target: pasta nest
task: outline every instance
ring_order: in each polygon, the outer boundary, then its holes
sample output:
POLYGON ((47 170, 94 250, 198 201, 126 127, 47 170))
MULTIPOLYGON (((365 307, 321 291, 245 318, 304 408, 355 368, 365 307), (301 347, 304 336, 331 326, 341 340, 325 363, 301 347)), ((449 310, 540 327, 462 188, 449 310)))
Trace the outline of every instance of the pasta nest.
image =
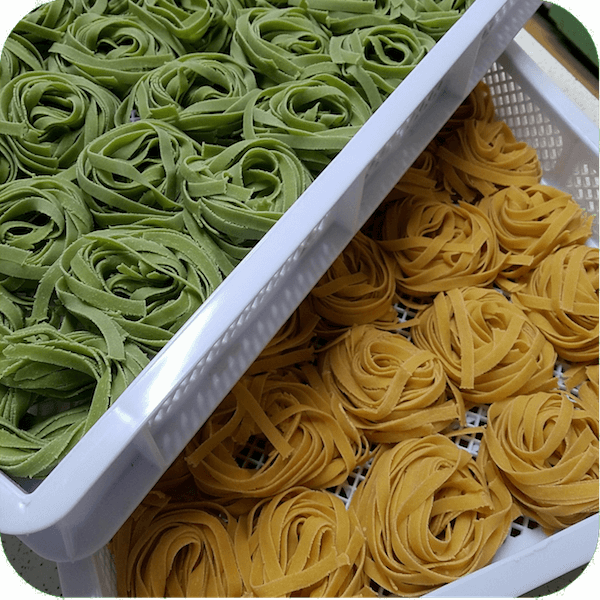
POLYGON ((366 553, 365 538, 360 522, 352 509, 346 509, 341 499, 328 492, 297 487, 264 500, 246 515, 241 517, 235 533, 235 548, 237 560, 248 595, 255 597, 375 597, 374 592, 369 587, 369 580, 363 569, 366 553))
POLYGON ((597 395, 594 409, 592 403, 580 402, 561 390, 521 396, 490 406, 484 443, 493 461, 497 464, 508 487, 525 514, 533 518, 549 533, 562 529, 598 511, 598 484, 599 474, 598 451, 598 420, 597 395))
POLYGON ((516 284, 510 282, 516 282, 539 264, 543 259, 562 247, 574 244, 583 244, 591 235, 593 217, 585 215, 583 210, 571 195, 550 186, 536 185, 523 189, 511 186, 481 200, 478 206, 488 217, 494 228, 502 251, 508 255, 509 259, 496 283, 511 290, 516 284))
POLYGON ((304 374, 290 370, 285 373, 273 372, 241 379, 186 448, 187 462, 199 489, 204 493, 224 499, 268 497, 297 485, 313 488, 328 488, 343 483, 357 465, 366 462, 370 456, 369 444, 343 413, 336 414, 328 399, 324 385, 314 368, 308 365, 304 374))
POLYGON ((388 205, 379 243, 386 252, 393 256, 397 265, 396 278, 398 291, 409 296, 424 297, 456 287, 489 285, 495 280, 504 263, 504 256, 499 250, 495 233, 488 219, 476 206, 463 202, 454 205, 448 198, 442 199, 435 195, 409 197, 401 202, 388 205))
POLYGON ((506 399, 511 396, 544 390, 548 391, 556 387, 556 380, 553 374, 557 354, 539 330, 527 317, 525 313, 496 290, 470 287, 438 294, 432 303, 421 310, 417 315, 411 330, 415 345, 433 352, 442 362, 449 377, 460 389, 466 403, 484 404, 506 399))
POLYGON ((364 570, 375 582, 390 592, 402 596, 418 596, 480 568, 489 562, 506 536, 516 512, 511 496, 491 461, 475 461, 469 453, 440 433, 420 438, 405 440, 380 452, 375 458, 365 479, 358 487, 350 502, 366 532, 368 552, 364 570))
POLYGON ((559 355, 566 360, 577 363, 598 360, 599 326, 599 249, 582 245, 573 245, 560 249, 546 258, 530 274, 523 284, 512 294, 513 302, 524 310, 530 319, 553 345, 559 355))
POLYGON ((401 334, 383 331, 371 325, 354 326, 329 346, 320 357, 321 375, 333 398, 373 443, 393 443, 409 437, 416 437, 438 432, 460 418, 464 421, 464 409, 460 394, 454 394, 450 389, 441 361, 428 350, 419 349, 401 334))
POLYGON ((316 328, 317 333, 326 339, 336 337, 345 329, 354 325, 375 322, 386 328, 397 327, 398 319, 394 304, 397 299, 393 261, 376 245, 378 244, 359 231, 310 292, 310 300, 314 311, 323 318, 316 328))
POLYGON ((437 153, 443 175, 445 187, 450 193, 455 194, 463 200, 470 202, 494 193, 500 189, 512 185, 521 187, 539 184, 542 174, 542 169, 536 150, 525 142, 517 141, 509 126, 504 121, 495 121, 468 119, 445 143, 438 148, 437 153))
POLYGON ((119 597, 240 597, 243 592, 243 584, 235 559, 232 535, 237 521, 220 505, 212 502, 193 502, 175 503, 163 492, 151 491, 109 543, 109 547, 117 563, 128 566, 117 571, 117 588, 119 597))

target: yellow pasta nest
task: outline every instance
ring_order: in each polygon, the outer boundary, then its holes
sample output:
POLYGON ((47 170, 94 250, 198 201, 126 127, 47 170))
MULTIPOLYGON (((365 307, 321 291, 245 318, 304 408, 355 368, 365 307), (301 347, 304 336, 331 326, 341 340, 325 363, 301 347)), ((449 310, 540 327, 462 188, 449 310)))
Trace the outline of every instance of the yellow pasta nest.
POLYGON ((323 318, 315 330, 324 338, 337 336, 342 330, 355 324, 378 322, 383 326, 393 327, 398 320, 393 304, 397 299, 394 273, 395 269, 393 261, 378 246, 375 242, 359 231, 311 291, 310 298, 314 311, 323 318))
POLYGON ((353 510, 347 510, 342 500, 328 492, 296 487, 261 502, 247 515, 241 517, 235 533, 235 550, 238 564, 249 597, 371 597, 375 595, 369 587, 369 580, 363 569, 366 551, 363 529, 353 510))
POLYGON ((323 385, 314 368, 307 366, 308 382, 291 370, 281 373, 272 373, 242 378, 186 447, 186 461, 199 489, 204 493, 224 500, 269 497, 297 484, 313 488, 327 488, 342 483, 357 465, 369 459, 370 451, 368 443, 344 414, 335 416, 323 385))
POLYGON ((484 566, 490 561, 508 533, 512 519, 517 515, 511 496, 491 461, 476 462, 466 450, 460 448, 441 433, 421 438, 406 440, 388 448, 377 455, 364 480, 358 487, 351 502, 366 533, 368 552, 364 570, 375 582, 390 592, 403 596, 419 596, 484 566))
POLYGON ((426 306, 417 315, 411 330, 413 342, 419 347, 430 350, 441 360, 450 379, 460 388, 465 402, 477 404, 492 403, 516 395, 554 389, 557 379, 553 376, 556 354, 552 346, 521 310, 496 290, 470 287, 438 294, 431 305, 426 306))
POLYGON ((488 450, 492 460, 499 468, 511 492, 525 514, 533 518, 549 533, 566 527, 598 511, 599 474, 598 415, 562 390, 525 395, 491 406, 488 413, 488 423, 482 446, 488 450))
POLYGON ((393 256, 397 264, 397 285, 400 292, 409 296, 420 297, 428 296, 457 287, 490 285, 504 266, 504 256, 499 250, 495 233, 488 219, 476 206, 463 202, 455 204, 447 198, 443 201, 433 196, 414 197, 387 206, 379 243, 384 250, 393 256))
POLYGON ((570 194, 547 185, 536 185, 523 189, 513 186, 508 187, 482 199, 478 206, 488 217, 495 230, 500 247, 508 256, 507 265, 496 283, 510 287, 510 281, 502 283, 507 278, 512 281, 518 280, 558 248, 570 245, 584 243, 590 237, 593 217, 584 215, 584 211, 570 194))
POLYGON ((236 521, 221 505, 209 502, 170 503, 170 497, 154 490, 145 499, 121 528, 109 544, 117 565, 117 588, 119 597, 241 597, 243 590, 243 582, 236 564, 232 534, 236 521))
POLYGON ((586 362, 598 359, 599 327, 599 249, 580 245, 575 245, 560 249, 543 260, 529 275, 523 284, 512 295, 513 302, 524 310, 532 321, 553 345, 560 357, 572 362, 586 362))
POLYGON ((484 196, 493 194, 502 188, 513 185, 519 187, 531 186, 539 183, 542 175, 542 169, 536 150, 525 142, 517 141, 508 125, 502 121, 493 121, 469 119, 436 151, 443 177, 445 189, 466 201, 474 201, 484 196))
POLYGON ((305 299, 296 309, 263 350, 246 372, 249 375, 281 369, 301 363, 313 360, 315 353, 315 348, 313 344, 315 335, 315 329, 321 318, 313 312, 311 303, 305 299))
POLYGON ((464 408, 460 395, 451 391, 441 361, 427 350, 421 350, 400 334, 380 330, 372 325, 354 326, 324 350, 319 362, 321 375, 334 401, 340 404, 343 410, 372 443, 393 443, 409 437, 416 437, 438 432, 457 419, 464 421, 464 408))
POLYGON ((464 127, 465 122, 472 120, 486 122, 492 122, 496 120, 496 112, 492 97, 490 88, 484 81, 480 81, 461 104, 454 113, 437 134, 435 139, 437 144, 443 144, 449 136, 458 129, 464 127))

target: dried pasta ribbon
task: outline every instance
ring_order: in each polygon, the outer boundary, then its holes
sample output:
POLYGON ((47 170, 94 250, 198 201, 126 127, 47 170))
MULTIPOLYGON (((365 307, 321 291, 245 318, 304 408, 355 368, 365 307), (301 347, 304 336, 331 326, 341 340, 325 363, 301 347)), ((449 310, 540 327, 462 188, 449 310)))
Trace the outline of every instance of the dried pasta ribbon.
POLYGON ((256 88, 255 76, 249 67, 226 54, 211 52, 195 52, 180 57, 152 70, 138 81, 118 110, 116 120, 121 124, 129 122, 133 113, 142 119, 157 119, 172 124, 198 141, 224 144, 240 134, 247 93, 256 88))
POLYGON ((45 477, 112 404, 148 363, 148 357, 133 344, 126 344, 123 360, 118 361, 110 358, 103 338, 93 333, 82 331, 60 331, 48 324, 25 327, 3 336, 0 342, 0 394, 4 397, 0 401, 0 468, 9 475, 17 477, 45 477))
POLYGON ((524 312, 495 290, 472 287, 468 287, 438 294, 431 305, 426 306, 418 313, 411 330, 413 342, 420 348, 430 350, 441 360, 450 379, 460 388, 465 402, 478 404, 495 402, 516 395, 552 390, 556 384, 553 372, 556 359, 556 352, 539 330, 527 317, 524 312))
POLYGON ((26 72, 43 70, 44 59, 37 46, 30 41, 24 36, 19 33, 15 29, 9 35, 4 44, 1 51, 0 64, 0 89, 4 88, 6 84, 16 77, 26 72))
POLYGON ((214 502, 202 501, 180 503, 172 501, 168 496, 158 491, 152 491, 112 539, 109 546, 114 557, 117 570, 117 585, 119 596, 126 597, 241 597, 244 590, 234 553, 233 534, 237 522, 224 507, 214 502))
POLYGON ((333 62, 340 65, 344 78, 360 87, 374 109, 378 107, 414 69, 436 43, 430 36, 423 32, 400 23, 391 22, 370 27, 362 26, 347 34, 334 36, 331 40, 330 51, 333 62))
POLYGON ((128 10, 146 24, 149 29, 154 32, 166 32, 181 42, 188 53, 195 52, 220 52, 227 49, 231 38, 232 32, 225 21, 223 11, 218 2, 211 0, 195 0, 191 2, 182 2, 178 0, 132 0, 128 5, 128 10))
POLYGON ((599 321, 599 249, 582 245, 573 245, 560 249, 540 262, 523 283, 512 295, 513 302, 524 310, 530 319, 551 343, 562 358, 572 362, 586 362, 598 359, 599 321))
POLYGON ((151 354, 160 349, 219 285, 227 273, 224 269, 229 264, 207 235, 202 246, 199 240, 172 230, 147 227, 141 228, 102 230, 84 235, 70 245, 46 274, 40 283, 32 311, 32 320, 59 319, 61 307, 81 322, 100 331, 107 343, 109 355, 117 359, 124 358, 124 342, 128 339, 140 344, 151 354), (56 316, 56 305, 60 310, 56 316))
POLYGON ((401 334, 383 331, 372 325, 362 325, 353 327, 329 345, 321 354, 319 364, 321 375, 330 393, 369 440, 375 443, 394 443, 410 437, 420 437, 439 432, 456 420, 464 421, 464 408, 460 394, 454 395, 448 385, 448 381, 441 362, 429 351, 419 349, 401 334))
POLYGON ((392 328, 397 325, 397 314, 392 304, 397 300, 393 263, 381 250, 375 242, 359 231, 310 292, 310 301, 315 312, 323 318, 317 326, 318 334, 326 338, 337 337, 344 329, 353 325, 375 322, 384 327, 392 328))
POLYGON ((382 0, 375 2, 371 0, 288 0, 288 5, 301 6, 312 16, 336 35, 342 35, 353 31, 358 28, 394 23, 396 18, 400 16, 400 6, 393 0, 382 0))
POLYGON ((66 73, 52 73, 44 71, 30 71, 17 76, 0 89, 0 131, 5 143, 14 153, 20 177, 39 175, 53 175, 72 166, 86 145, 112 128, 119 101, 110 91, 87 79, 66 73))
POLYGON ((473 4, 474 0, 404 0, 400 5, 400 17, 405 19, 420 30, 425 32, 438 41, 462 15, 473 4))
POLYGON ((474 201, 483 196, 494 194, 500 189, 512 185, 519 187, 527 187, 540 183, 542 170, 536 150, 525 142, 517 141, 512 131, 505 122, 470 119, 436 151, 443 174, 446 189, 466 201, 474 201))
POLYGON ((25 320, 25 311, 28 307, 29 302, 27 300, 23 301, 22 297, 15 295, 6 289, 6 282, 0 279, 0 334, 4 335, 10 331, 14 331, 23 327, 25 320))
POLYGON ((50 48, 50 56, 48 60, 48 70, 72 73, 92 80, 123 98, 128 94, 132 86, 147 72, 173 59, 186 53, 185 48, 177 38, 166 31, 153 31, 138 17, 131 13, 115 15, 91 12, 80 15, 69 24, 65 32, 50 48))
POLYGON ((329 73, 322 73, 304 79, 291 81, 270 87, 249 95, 243 121, 243 137, 249 140, 259 137, 268 137, 280 140, 292 147, 310 170, 315 174, 320 172, 348 142, 372 114, 372 109, 355 88, 340 77, 329 73))
POLYGON ((276 139, 259 138, 237 142, 227 147, 214 147, 201 158, 191 156, 183 166, 184 186, 184 205, 187 211, 202 229, 206 231, 231 259, 235 263, 242 259, 310 185, 313 179, 311 174, 294 151, 286 144, 276 139))
POLYGON ((498 284, 504 285, 503 280, 508 279, 509 288, 511 281, 517 281, 558 248, 575 244, 583 244, 591 235, 593 217, 585 215, 583 210, 570 194, 547 185, 537 185, 522 189, 511 186, 481 200, 478 206, 488 217, 494 228, 501 248, 509 256, 510 264, 502 271, 498 284))
POLYGON ((200 144, 172 125, 156 120, 145 120, 120 125, 94 140, 85 147, 78 158, 76 169, 77 182, 86 194, 86 198, 96 222, 101 227, 137 224, 183 229, 183 165, 186 158, 199 156, 202 151, 200 144))
POLYGON ((65 248, 80 237, 93 229, 93 220, 80 189, 66 178, 47 176, 38 176, 8 183, 0 188, 0 277, 5 276, 4 286, 7 290, 18 292, 21 297, 27 288, 34 292, 38 282, 54 262, 59 259, 65 248))
POLYGON ((54 0, 50 2, 45 2, 37 6, 31 11, 20 19, 13 31, 40 49, 60 39, 68 26, 81 12, 83 0, 54 0))
POLYGON ((235 531, 235 554, 248 595, 255 597, 287 597, 298 596, 321 597, 374 597, 375 593, 369 588, 369 580, 363 569, 366 554, 365 539, 360 522, 352 509, 346 509, 341 499, 326 491, 295 487, 264 500, 253 508, 248 515, 241 517, 235 531))
POLYGON ((496 110, 494 105, 490 88, 484 81, 479 81, 466 98, 443 126, 435 137, 435 143, 438 145, 445 143, 449 136, 453 134, 456 130, 462 128, 466 122, 471 120, 487 122, 490 123, 496 120, 496 110))
POLYGON ((365 462, 370 454, 368 446, 350 422, 335 416, 316 373, 310 374, 310 383, 291 372, 287 374, 270 373, 241 379, 186 448, 187 462, 199 489, 204 493, 226 500, 241 498, 262 498, 271 496, 296 485, 302 485, 312 488, 328 488, 343 482, 359 462, 365 462))
POLYGON ((504 255, 499 251, 495 232, 485 214, 475 206, 465 202, 452 203, 448 198, 444 199, 432 194, 423 197, 413 196, 401 202, 393 202, 387 205, 381 227, 379 245, 393 257, 398 267, 396 280, 399 291, 406 296, 424 297, 459 287, 476 286, 484 287, 494 282, 504 264, 504 255))
POLYGON ((335 68, 329 54, 329 41, 332 33, 320 24, 302 8, 284 6, 278 7, 257 6, 240 13, 236 21, 231 47, 232 56, 251 65, 259 75, 260 84, 263 88, 271 85, 308 77, 319 72, 334 72, 335 68))
POLYGON ((418 438, 405 440, 380 451, 350 501, 366 533, 368 550, 364 571, 388 592, 402 596, 419 596, 485 566, 490 561, 505 538, 516 513, 511 496, 492 463, 475 461, 467 451, 460 448, 441 433, 418 438))
POLYGON ((313 360, 316 352, 315 329, 320 319, 314 312, 309 302, 304 300, 292 314, 246 371, 247 376, 282 369, 313 360))
POLYGON ((565 528, 598 511, 598 413, 588 410, 583 404, 561 391, 553 391, 520 396, 506 402, 494 404, 489 408, 487 429, 483 441, 492 459, 498 466, 511 492, 525 514, 536 520, 549 533, 565 528))

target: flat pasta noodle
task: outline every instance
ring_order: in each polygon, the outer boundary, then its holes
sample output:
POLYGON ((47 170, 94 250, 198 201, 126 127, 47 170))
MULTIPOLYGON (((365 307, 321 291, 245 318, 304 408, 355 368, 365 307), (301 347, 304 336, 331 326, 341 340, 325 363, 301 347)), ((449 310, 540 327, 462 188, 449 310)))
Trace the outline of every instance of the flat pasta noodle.
POLYGON ((471 5, 474 0, 406 0, 400 3, 400 16, 416 26, 416 27, 432 36, 436 41, 440 39, 471 5))
POLYGON ((561 358, 573 362, 586 362, 598 359, 599 327, 599 253, 598 248, 578 244, 562 248, 545 258, 538 265, 512 294, 513 303, 522 308, 527 314, 529 318, 552 344, 561 358))
POLYGON ((0 90, 12 79, 25 72, 43 70, 43 65, 44 59, 37 46, 15 30, 13 30, 6 39, 2 48, 0 60, 0 90))
POLYGON ((387 204, 378 236, 378 243, 383 250, 392 257, 397 266, 395 277, 398 290, 404 296, 422 298, 458 287, 477 286, 485 287, 493 283, 504 265, 505 257, 499 250, 496 235, 487 216, 476 207, 466 202, 452 203, 448 197, 442 198, 434 193, 421 196, 413 196, 401 201, 387 204))
POLYGON ((184 230, 183 202, 184 166, 187 159, 201 157, 202 149, 200 144, 172 125, 159 120, 146 119, 142 121, 126 123, 116 127, 89 143, 79 155, 76 166, 76 180, 84 192, 98 228, 106 228, 116 225, 148 225, 184 230))
POLYGON ((313 311, 310 303, 304 299, 301 303, 253 362, 246 372, 247 375, 253 375, 263 372, 274 371, 307 362, 311 362, 315 357, 316 351, 315 329, 321 318, 313 311))
POLYGON ((352 325, 376 322, 382 327, 393 328, 397 325, 398 319, 394 304, 397 299, 395 279, 395 270, 392 260, 367 236, 358 232, 312 289, 309 296, 313 309, 321 318, 316 330, 322 338, 331 339, 352 325))
POLYGON ((175 502, 167 495, 158 491, 152 491, 134 512, 109 543, 109 548, 114 557, 117 570, 117 585, 119 596, 126 597, 241 597, 244 590, 234 553, 233 534, 236 524, 235 518, 221 505, 212 501, 175 502))
POLYGON ((314 176, 322 171, 372 115, 373 109, 354 86, 347 82, 340 76, 330 73, 318 73, 304 79, 293 80, 249 93, 244 116, 242 136, 248 140, 260 137, 275 138, 291 146, 314 176))
POLYGON ((228 25, 224 15, 225 7, 221 7, 219 2, 211 0, 195 0, 191 2, 183 2, 179 0, 133 0, 127 4, 128 11, 137 16, 150 30, 159 32, 164 31, 178 40, 183 46, 186 52, 220 52, 227 49, 232 35, 232 30, 228 25))
POLYGON ((250 597, 374 597, 375 593, 369 588, 369 580, 363 569, 366 554, 365 539, 361 524, 353 510, 345 507, 341 499, 324 490, 312 490, 302 487, 295 487, 260 502, 246 515, 241 517, 235 531, 235 554, 244 583, 250 597))
POLYGON ((450 135, 458 129, 464 127, 465 122, 472 120, 486 122, 490 123, 497 120, 496 111, 489 86, 483 80, 478 83, 439 131, 434 140, 435 145, 443 144, 450 135))
POLYGON ((518 286, 519 280, 548 256, 555 252, 558 248, 585 243, 591 236, 593 217, 587 215, 571 195, 554 187, 541 184, 525 188, 510 186, 502 189, 490 196, 486 196, 478 203, 478 207, 486 214, 495 230, 499 245, 508 258, 507 264, 496 281, 497 284, 510 290, 518 286))
POLYGON ((89 143, 112 129, 114 125, 114 117, 120 102, 114 94, 97 83, 74 74, 49 72, 41 70, 25 72, 15 77, 0 88, 0 132, 6 145, 12 150, 17 166, 17 178, 23 178, 38 175, 54 175, 68 169, 74 165, 79 155, 89 143))
POLYGON ((305 9, 289 6, 275 7, 258 5, 238 14, 231 44, 231 55, 240 61, 247 62, 259 75, 260 84, 262 88, 298 79, 303 79, 319 72, 333 72, 337 70, 330 57, 330 45, 331 32, 317 21, 305 9))
POLYGON ((184 46, 176 37, 166 30, 151 31, 146 23, 130 12, 116 15, 90 12, 86 12, 76 17, 67 27, 64 33, 49 49, 50 56, 47 60, 47 70, 75 74, 87 78, 112 91, 123 100, 130 91, 132 86, 147 72, 173 59, 186 53, 184 46))
POLYGON ((157 119, 172 124, 198 141, 227 144, 233 139, 239 137, 247 94, 257 86, 254 74, 249 66, 233 59, 229 54, 213 52, 194 52, 172 60, 144 75, 134 86, 117 111, 116 120, 118 124, 128 123, 132 118, 147 119, 157 119))
POLYGON ((143 347, 151 355, 161 349, 173 335, 220 284, 233 267, 207 235, 201 244, 199 239, 166 228, 138 227, 95 231, 81 236, 68 247, 48 270, 40 282, 33 305, 31 318, 34 322, 49 321, 60 323, 65 311, 79 322, 100 332, 106 341, 109 355, 117 360, 124 357, 126 341, 133 341, 143 347))
MULTIPOLYGON (((328 28, 335 35, 340 35, 351 32, 360 27, 368 27, 393 23, 400 15, 400 6, 393 0, 380 0, 376 2, 369 0, 288 0, 287 4, 294 6, 301 6, 318 21, 328 28)), ((280 4, 283 0, 275 0, 280 4)))
POLYGON ((350 505, 356 512, 365 530, 367 541, 366 573, 388 592, 402 596, 419 596, 487 565, 507 535, 511 522, 517 515, 511 496, 492 463, 477 460, 442 434, 435 434, 420 438, 404 440, 379 452, 365 477, 353 495, 350 505))
POLYGON ((3 471, 14 477, 44 478, 116 400, 148 363, 150 359, 134 344, 125 344, 122 360, 110 358, 104 339, 99 335, 84 331, 60 331, 46 323, 22 328, 3 336, 0 343, 0 466, 3 471))
POLYGON ((589 409, 565 392, 557 390, 553 392, 541 392, 516 397, 505 402, 494 404, 489 408, 487 427, 482 444, 500 470, 512 494, 525 513, 541 525, 548 534, 567 527, 598 511, 598 412, 589 409))
POLYGON ((513 304, 498 291, 491 289, 468 287, 438 294, 432 304, 426 306, 418 313, 414 321, 410 322, 412 339, 416 346, 430 350, 441 360, 449 377, 459 388, 467 404, 489 404, 515 395, 555 389, 556 379, 553 374, 556 357, 553 347, 519 307, 513 304))
POLYGON ((361 89, 372 107, 376 109, 416 67, 435 44, 433 38, 417 29, 398 22, 390 21, 389 23, 370 26, 361 26, 348 33, 334 36, 330 43, 330 52, 332 61, 340 66, 344 78, 361 89))
POLYGON ((394 443, 408 438, 424 436, 439 432, 455 421, 464 422, 465 417, 461 394, 451 388, 441 362, 429 351, 419 349, 401 334, 380 330, 372 325, 360 325, 351 328, 331 343, 320 353, 319 368, 322 378, 332 397, 364 433, 369 440, 375 443, 394 443))
POLYGON ((77 185, 65 178, 48 176, 39 176, 26 179, 15 180, 0 187, 0 274, 6 290, 16 292, 22 297, 26 290, 31 292, 31 301, 39 281, 47 271, 60 257, 65 248, 81 236, 92 231, 94 226, 93 219, 82 193, 77 185))
POLYGON ((599 365, 597 364, 579 364, 571 367, 563 374, 568 389, 576 389, 576 393, 579 403, 587 410, 594 414, 598 420, 599 406, 598 400, 599 396, 599 365))
POLYGON ((316 371, 308 365, 304 373, 298 374, 293 371, 258 375, 241 379, 186 448, 186 460, 199 488, 203 493, 226 500, 268 497, 294 486, 301 485, 313 488, 327 488, 342 483, 357 465, 366 462, 370 455, 369 445, 348 419, 341 419, 335 415, 316 371))
POLYGON ((505 122, 469 119, 442 145, 438 147, 437 154, 444 179, 445 188, 451 193, 466 201, 471 202, 505 187, 512 185, 519 187, 531 186, 541 182, 542 169, 536 150, 525 142, 516 140, 512 131, 505 122))
POLYGON ((187 213, 198 227, 209 234, 217 245, 237 264, 294 203, 313 181, 312 175, 292 148, 280 140, 265 137, 249 140, 242 140, 225 147, 213 146, 200 157, 190 156, 183 165, 183 204, 187 213))

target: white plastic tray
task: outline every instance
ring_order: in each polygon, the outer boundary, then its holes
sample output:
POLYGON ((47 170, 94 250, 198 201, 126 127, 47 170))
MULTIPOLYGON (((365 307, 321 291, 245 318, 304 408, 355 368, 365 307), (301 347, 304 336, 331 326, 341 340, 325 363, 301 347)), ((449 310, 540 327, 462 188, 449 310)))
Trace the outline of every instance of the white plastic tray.
MULTIPOLYGON (((537 149, 544 168, 544 182, 569 192, 592 214, 596 215, 593 244, 598 243, 598 130, 546 77, 516 43, 512 43, 507 50, 492 66, 484 78, 492 90, 498 117, 506 120, 518 139, 526 141, 537 149)), ((548 537, 533 520, 521 516, 513 523, 508 537, 488 566, 428 594, 432 597, 516 597, 587 563, 593 558, 598 540, 599 522, 597 514, 548 537)), ((114 597, 116 593, 115 567, 108 549, 104 548, 87 559, 73 563, 59 563, 59 574, 64 595, 79 597, 114 597)), ((347 484, 338 488, 340 497, 347 503, 364 473, 360 467, 347 484)), ((485 422, 485 409, 480 407, 469 411, 468 424, 474 428, 485 422)), ((478 448, 478 440, 467 436, 458 443, 475 455, 478 448)))
POLYGON ((294 205, 252 251, 125 392, 44 481, 14 480, 0 473, 0 532, 16 535, 41 557, 60 562, 84 559, 104 546, 150 489, 401 176, 539 6, 539 0, 477 0, 440 41, 294 205))

